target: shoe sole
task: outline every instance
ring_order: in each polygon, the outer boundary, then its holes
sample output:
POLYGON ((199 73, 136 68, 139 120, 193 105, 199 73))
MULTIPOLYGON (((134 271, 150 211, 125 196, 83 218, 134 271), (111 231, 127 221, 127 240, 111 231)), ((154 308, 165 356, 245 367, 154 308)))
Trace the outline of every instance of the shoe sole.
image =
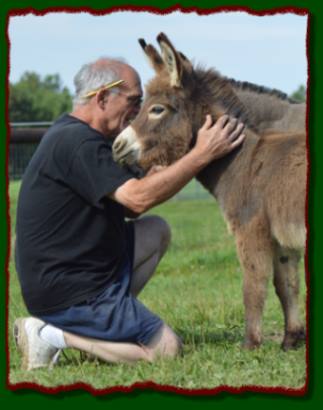
MULTIPOLYGON (((28 340, 27 333, 25 329, 26 320, 29 318, 19 318, 14 321, 13 333, 14 339, 17 349, 20 353, 22 358, 21 363, 21 370, 28 371, 41 368, 49 367, 50 363, 46 364, 32 363, 30 362, 29 349, 29 345, 28 340)), ((57 359, 54 359, 53 365, 57 359)))
POLYGON ((25 319, 20 318, 15 320, 14 324, 13 333, 15 342, 17 349, 21 354, 22 358, 21 369, 24 370, 29 370, 29 366, 28 364, 29 360, 28 347, 28 340, 26 336, 26 332, 22 331, 25 325, 25 319))

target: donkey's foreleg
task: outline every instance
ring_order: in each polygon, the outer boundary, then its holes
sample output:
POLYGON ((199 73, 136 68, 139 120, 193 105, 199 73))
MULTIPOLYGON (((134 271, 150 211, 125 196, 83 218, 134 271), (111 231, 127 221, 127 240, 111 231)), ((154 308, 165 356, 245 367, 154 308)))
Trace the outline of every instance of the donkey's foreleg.
POLYGON ((305 340, 305 332, 304 327, 299 318, 298 300, 299 292, 299 280, 298 265, 300 257, 299 253, 296 251, 279 248, 276 251, 274 267, 274 283, 276 291, 281 303, 284 314, 285 324, 285 333, 282 348, 285 350, 296 347, 305 340))
POLYGON ((273 253, 271 241, 266 234, 266 230, 261 224, 255 224, 255 227, 250 226, 249 229, 244 228, 237 236, 237 245, 239 257, 244 271, 243 290, 246 326, 245 335, 244 347, 251 349, 260 346, 262 339, 262 318, 265 301, 267 294, 268 279, 273 273, 273 253))

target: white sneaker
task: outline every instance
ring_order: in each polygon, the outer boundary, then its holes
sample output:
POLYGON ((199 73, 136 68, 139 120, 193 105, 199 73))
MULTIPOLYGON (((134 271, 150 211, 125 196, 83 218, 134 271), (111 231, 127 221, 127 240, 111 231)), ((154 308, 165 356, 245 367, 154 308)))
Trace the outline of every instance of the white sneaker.
POLYGON ((57 361, 60 350, 40 338, 40 330, 46 325, 42 320, 31 317, 26 318, 20 318, 15 320, 14 327, 14 337, 17 347, 22 355, 22 369, 26 370, 30 370, 43 367, 50 367, 57 361))

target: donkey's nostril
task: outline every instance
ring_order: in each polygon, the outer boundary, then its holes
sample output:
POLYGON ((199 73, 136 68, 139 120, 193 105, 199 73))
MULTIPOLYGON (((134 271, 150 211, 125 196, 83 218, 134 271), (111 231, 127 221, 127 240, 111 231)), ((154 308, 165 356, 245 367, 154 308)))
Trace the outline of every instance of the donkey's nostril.
POLYGON ((122 139, 118 139, 120 140, 116 140, 113 144, 113 148, 112 146, 114 152, 116 153, 121 151, 125 146, 126 144, 126 140, 122 139))

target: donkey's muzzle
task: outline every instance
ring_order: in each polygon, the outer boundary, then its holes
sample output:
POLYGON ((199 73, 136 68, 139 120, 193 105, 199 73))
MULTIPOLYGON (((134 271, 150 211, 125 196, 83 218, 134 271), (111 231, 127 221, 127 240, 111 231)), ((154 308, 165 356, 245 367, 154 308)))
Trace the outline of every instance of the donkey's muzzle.
POLYGON ((130 125, 125 130, 121 132, 115 140, 112 147, 113 155, 113 159, 117 162, 122 165, 131 165, 136 164, 140 156, 141 148, 139 143, 135 132, 130 125))

